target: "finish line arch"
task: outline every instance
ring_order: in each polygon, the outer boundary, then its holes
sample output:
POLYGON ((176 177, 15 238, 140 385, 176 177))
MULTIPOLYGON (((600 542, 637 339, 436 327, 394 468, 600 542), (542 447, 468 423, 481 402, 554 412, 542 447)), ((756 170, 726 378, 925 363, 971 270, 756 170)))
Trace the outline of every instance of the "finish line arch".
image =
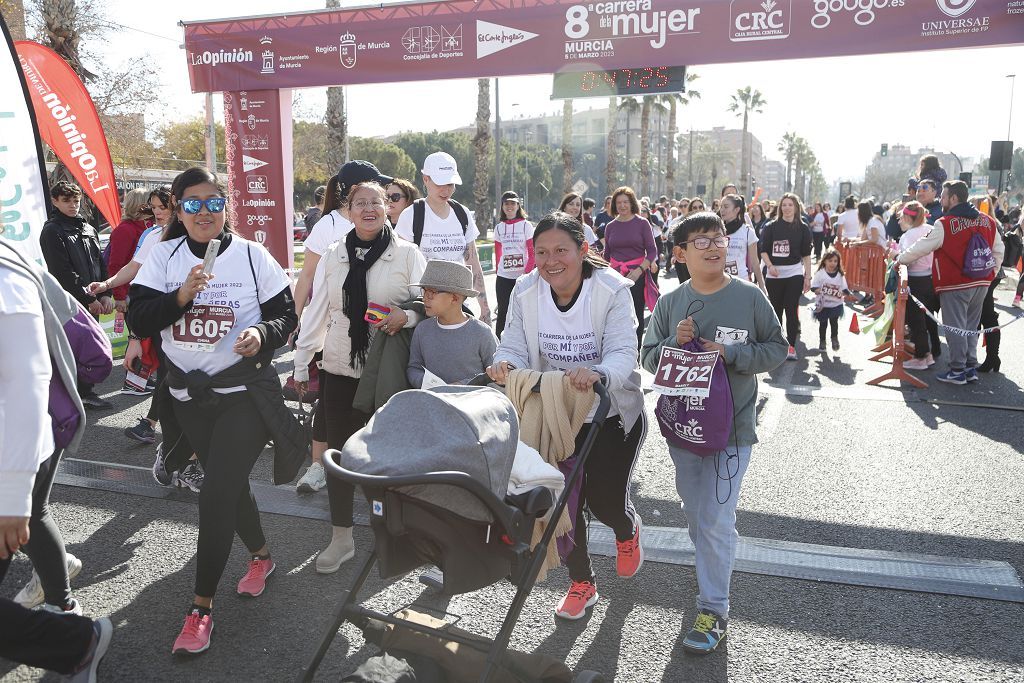
POLYGON ((439 2, 413 1, 338 10, 326 10, 182 23, 192 92, 224 92, 226 149, 230 206, 235 225, 244 235, 264 243, 284 266, 291 266, 292 166, 291 89, 409 81, 526 75, 671 64, 712 64, 1024 44, 1024 0, 598 0, 450 0, 439 2))

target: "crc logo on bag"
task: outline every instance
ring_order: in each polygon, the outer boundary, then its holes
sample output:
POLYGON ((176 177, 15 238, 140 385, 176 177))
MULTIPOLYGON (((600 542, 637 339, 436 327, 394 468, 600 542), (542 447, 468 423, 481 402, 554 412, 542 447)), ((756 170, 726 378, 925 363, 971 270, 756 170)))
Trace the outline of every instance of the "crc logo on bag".
POLYGON ((791 0, 733 0, 730 7, 730 40, 736 42, 783 39, 790 35, 791 0))

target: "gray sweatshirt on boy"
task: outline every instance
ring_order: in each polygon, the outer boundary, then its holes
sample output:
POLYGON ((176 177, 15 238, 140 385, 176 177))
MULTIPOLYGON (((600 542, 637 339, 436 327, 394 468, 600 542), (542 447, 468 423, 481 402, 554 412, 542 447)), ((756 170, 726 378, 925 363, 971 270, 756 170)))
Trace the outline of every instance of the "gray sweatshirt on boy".
POLYGON ((755 431, 755 406, 757 394, 757 374, 773 370, 785 361, 788 349, 779 321, 767 298, 756 285, 733 277, 730 283, 713 295, 702 295, 695 291, 689 281, 659 299, 652 314, 644 339, 641 354, 643 367, 650 372, 656 372, 662 346, 678 347, 676 340, 676 325, 690 314, 696 325, 696 336, 724 345, 726 368, 732 392, 735 414, 733 429, 737 445, 748 446, 757 442, 755 431))
POLYGON ((471 318, 458 328, 443 328, 435 318, 430 318, 416 326, 411 345, 407 377, 412 388, 421 388, 425 368, 449 384, 464 382, 483 372, 490 365, 497 347, 497 340, 490 327, 477 319, 471 318))

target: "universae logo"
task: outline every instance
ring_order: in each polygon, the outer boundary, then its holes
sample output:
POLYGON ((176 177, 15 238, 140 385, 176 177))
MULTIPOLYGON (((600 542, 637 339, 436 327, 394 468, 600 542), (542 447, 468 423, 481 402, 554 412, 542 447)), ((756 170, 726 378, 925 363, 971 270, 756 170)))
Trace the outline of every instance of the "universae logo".
POLYGON ((977 0, 935 0, 940 11, 952 18, 958 18, 972 8, 977 0))

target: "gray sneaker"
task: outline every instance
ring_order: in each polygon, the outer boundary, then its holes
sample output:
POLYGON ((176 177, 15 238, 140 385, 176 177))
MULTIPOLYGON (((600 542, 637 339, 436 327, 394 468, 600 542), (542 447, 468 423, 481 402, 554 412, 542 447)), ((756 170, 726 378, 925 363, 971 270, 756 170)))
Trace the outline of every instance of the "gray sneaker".
POLYGON ((296 483, 296 491, 302 493, 311 493, 316 492, 322 489, 327 485, 325 473, 323 466, 320 462, 313 462, 300 480, 296 483))
POLYGON ((163 449, 162 441, 156 448, 156 457, 152 469, 152 473, 155 481, 161 486, 168 487, 173 485, 175 481, 175 474, 167 469, 163 449))
POLYGON ((187 488, 195 493, 199 493, 202 487, 204 479, 204 472, 201 466, 197 460, 193 460, 177 473, 176 480, 176 485, 180 488, 187 488))
POLYGON ((82 616, 83 612, 83 609, 80 603, 74 598, 70 598, 70 602, 67 608, 45 603, 40 608, 41 610, 61 615, 69 615, 82 616))
POLYGON ((79 670, 70 675, 68 680, 72 683, 94 683, 97 679, 97 671, 109 647, 114 629, 108 618, 103 617, 93 621, 93 639, 79 670))

